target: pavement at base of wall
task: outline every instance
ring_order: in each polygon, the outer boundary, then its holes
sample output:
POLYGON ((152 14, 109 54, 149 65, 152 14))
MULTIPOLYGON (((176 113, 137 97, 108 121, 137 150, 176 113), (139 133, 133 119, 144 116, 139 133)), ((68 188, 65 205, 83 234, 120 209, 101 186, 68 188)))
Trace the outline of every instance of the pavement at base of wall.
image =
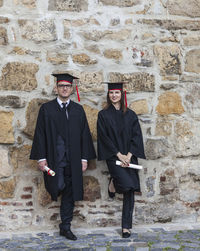
POLYGON ((60 235, 58 229, 54 230, 36 231, 0 232, 0 251, 8 250, 17 251, 31 251, 50 250, 54 251, 58 250, 81 251, 168 251, 172 250, 187 251, 193 251, 200 250, 200 224, 189 223, 185 224, 175 223, 177 224, 164 224, 142 225, 133 226, 131 238, 121 238, 121 229, 116 227, 75 229, 71 229, 78 238, 76 241, 71 241, 60 235))

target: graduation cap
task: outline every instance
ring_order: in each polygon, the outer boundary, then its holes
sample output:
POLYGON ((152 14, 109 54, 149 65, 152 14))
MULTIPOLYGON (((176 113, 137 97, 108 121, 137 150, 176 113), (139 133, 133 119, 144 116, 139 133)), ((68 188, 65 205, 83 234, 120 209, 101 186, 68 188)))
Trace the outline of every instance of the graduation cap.
MULTIPOLYGON (((104 84, 108 84, 108 91, 113 90, 118 90, 123 91, 123 85, 128 83, 127 81, 123 81, 121 82, 103 82, 104 84)), ((126 90, 124 90, 125 100, 125 104, 127 108, 127 103, 126 90)))
MULTIPOLYGON (((72 85, 74 80, 80 79, 78 78, 73 76, 67 73, 56 73, 58 74, 54 73, 56 74, 52 74, 55 78, 56 76, 57 84, 60 82, 64 82, 68 83, 72 85)), ((78 100, 80 103, 80 99, 78 90, 77 81, 75 81, 76 83, 76 88, 78 100)))

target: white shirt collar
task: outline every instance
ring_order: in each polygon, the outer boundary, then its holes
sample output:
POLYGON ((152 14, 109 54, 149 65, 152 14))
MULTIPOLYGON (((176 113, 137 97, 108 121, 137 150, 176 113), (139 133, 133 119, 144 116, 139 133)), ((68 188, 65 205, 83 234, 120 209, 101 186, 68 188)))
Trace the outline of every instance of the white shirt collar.
MULTIPOLYGON (((57 101, 61 108, 63 108, 63 104, 62 106, 63 101, 61 101, 57 96, 57 101)), ((66 103, 66 107, 69 105, 70 101, 70 99, 68 99, 66 103)))

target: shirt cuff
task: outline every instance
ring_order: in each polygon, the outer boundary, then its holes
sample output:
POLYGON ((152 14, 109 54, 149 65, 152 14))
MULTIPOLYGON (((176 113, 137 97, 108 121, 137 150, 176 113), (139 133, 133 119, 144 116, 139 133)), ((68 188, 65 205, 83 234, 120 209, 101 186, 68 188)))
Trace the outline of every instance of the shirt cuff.
POLYGON ((86 159, 81 159, 81 161, 88 162, 86 159))
POLYGON ((38 163, 42 161, 46 160, 45 157, 44 159, 40 159, 39 158, 38 163))

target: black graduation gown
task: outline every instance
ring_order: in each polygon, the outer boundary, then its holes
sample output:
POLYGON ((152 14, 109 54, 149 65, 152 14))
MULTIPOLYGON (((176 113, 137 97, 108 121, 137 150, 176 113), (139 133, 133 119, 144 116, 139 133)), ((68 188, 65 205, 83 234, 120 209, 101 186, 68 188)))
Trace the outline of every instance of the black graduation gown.
POLYGON ((116 165, 115 163, 118 159, 116 155, 119 151, 123 154, 128 154, 130 151, 133 155, 131 159, 131 163, 138 164, 137 158, 141 158, 145 159, 144 149, 143 142, 142 134, 141 130, 137 116, 134 111, 127 108, 127 110, 124 114, 122 110, 116 110, 114 106, 110 105, 107 109, 100 111, 98 115, 97 127, 98 141, 97 139, 98 155, 98 160, 106 160, 108 167, 110 173, 114 180, 115 187, 117 192, 120 193, 131 190, 136 191, 140 191, 140 183, 137 169, 128 168, 124 168, 116 165))
MULTIPOLYGON (((86 159, 88 160, 97 158, 96 156, 89 128, 85 113, 82 106, 72 101, 71 100, 68 106, 69 122, 69 155, 72 174, 72 183, 73 197, 74 201, 83 200, 83 185, 82 164, 81 159, 86 159)), ((38 160, 46 157, 49 168, 53 170, 57 173, 58 169, 57 153, 56 148, 56 143, 58 135, 64 137, 64 135, 61 135, 64 130, 62 121, 63 119, 63 113, 61 108, 56 99, 55 99, 42 105, 39 111, 35 132, 30 157, 30 159, 38 160)), ((54 177, 47 175, 47 172, 44 172, 44 176, 45 186, 47 190, 50 194, 53 200, 57 200, 58 192, 58 177, 56 174, 54 177)))

